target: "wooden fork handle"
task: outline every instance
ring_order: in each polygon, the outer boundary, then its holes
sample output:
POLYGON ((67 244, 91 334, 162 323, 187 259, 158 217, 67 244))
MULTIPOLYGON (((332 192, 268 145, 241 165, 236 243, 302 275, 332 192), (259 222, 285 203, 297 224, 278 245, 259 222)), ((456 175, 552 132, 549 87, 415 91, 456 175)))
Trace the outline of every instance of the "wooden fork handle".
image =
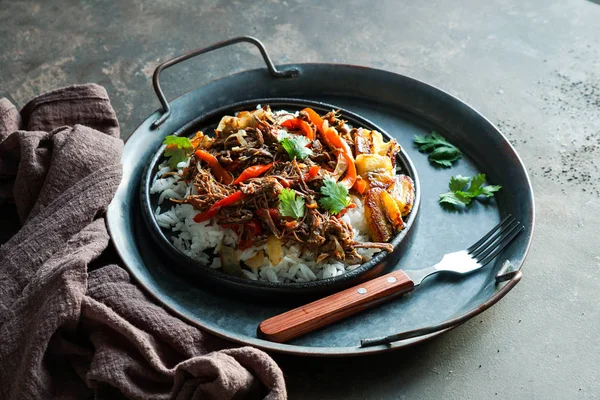
POLYGON ((315 301, 306 305, 296 308, 263 321, 258 328, 258 335, 272 341, 282 343, 335 322, 394 297, 398 296, 413 289, 415 283, 401 270, 397 270, 390 273, 368 281, 356 286, 315 301))

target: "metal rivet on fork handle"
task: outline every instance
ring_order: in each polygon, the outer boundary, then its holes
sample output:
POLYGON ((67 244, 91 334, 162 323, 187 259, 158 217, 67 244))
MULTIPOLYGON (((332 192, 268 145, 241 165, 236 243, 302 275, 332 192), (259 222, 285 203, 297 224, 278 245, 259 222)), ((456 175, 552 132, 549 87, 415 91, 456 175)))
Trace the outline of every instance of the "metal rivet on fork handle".
POLYGON ((358 288, 357 291, 359 294, 365 294, 367 293, 367 289, 362 287, 360 288, 358 288))

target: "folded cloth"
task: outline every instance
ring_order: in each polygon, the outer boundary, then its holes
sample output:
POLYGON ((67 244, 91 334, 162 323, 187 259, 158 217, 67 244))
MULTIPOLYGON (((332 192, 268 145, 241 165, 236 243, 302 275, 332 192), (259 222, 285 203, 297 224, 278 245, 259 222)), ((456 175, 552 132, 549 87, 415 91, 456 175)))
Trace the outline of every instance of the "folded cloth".
POLYGON ((121 178, 119 126, 105 90, 97 85, 79 85, 53 91, 31 101, 19 112, 7 99, 0 99, 0 203, 14 203, 21 225, 20 230, 0 247, 0 399, 78 398, 199 399, 287 398, 282 372, 271 358, 262 351, 250 347, 232 348, 230 344, 186 324, 155 304, 131 282, 127 272, 114 262, 103 215, 117 188, 121 178))

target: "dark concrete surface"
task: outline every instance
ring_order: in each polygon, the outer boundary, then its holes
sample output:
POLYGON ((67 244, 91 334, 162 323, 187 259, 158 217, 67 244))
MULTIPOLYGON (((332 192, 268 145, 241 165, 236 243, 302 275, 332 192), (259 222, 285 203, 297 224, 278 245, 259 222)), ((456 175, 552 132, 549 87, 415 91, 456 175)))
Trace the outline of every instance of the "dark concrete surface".
MULTIPOLYGON (((537 223, 533 246, 524 268, 524 279, 505 299, 488 311, 435 341, 401 352, 374 357, 351 359, 306 359, 276 356, 286 375, 291 399, 559 399, 600 398, 600 252, 598 248, 600 205, 600 5, 584 0, 354 1, 342 2, 174 0, 136 1, 58 1, 0 0, 0 95, 22 106, 30 98, 47 90, 74 83, 95 82, 107 88, 121 122, 123 139, 158 106, 149 81, 156 63, 188 50, 240 34, 251 34, 263 40, 276 63, 299 62, 331 62, 359 64, 406 74, 438 86, 468 102, 498 125, 513 142, 531 174, 536 197, 537 223)), ((232 72, 262 65, 253 49, 243 45, 176 67, 165 74, 165 90, 173 97, 210 80, 232 72)))

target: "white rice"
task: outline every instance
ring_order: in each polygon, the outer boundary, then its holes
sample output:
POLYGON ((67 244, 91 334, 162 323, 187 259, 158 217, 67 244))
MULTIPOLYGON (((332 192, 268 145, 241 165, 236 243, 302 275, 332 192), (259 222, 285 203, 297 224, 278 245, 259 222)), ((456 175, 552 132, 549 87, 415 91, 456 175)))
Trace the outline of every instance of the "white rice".
MULTIPOLYGON (((198 212, 190 204, 176 204, 168 202, 170 198, 181 200, 193 190, 184 181, 175 176, 162 177, 170 171, 169 167, 164 163, 159 166, 157 177, 150 190, 150 194, 159 194, 159 205, 155 211, 155 216, 159 226, 172 232, 171 239, 175 247, 188 256, 215 269, 221 268, 220 258, 208 256, 214 251, 218 253, 221 243, 235 248, 239 238, 233 230, 221 227, 213 220, 197 223, 192 219, 198 212)), ((262 266, 256 269, 242 269, 243 276, 251 280, 274 282, 305 282, 335 277, 356 269, 361 264, 349 264, 336 260, 328 260, 317 263, 311 253, 302 251, 299 244, 289 243, 283 246, 283 259, 276 265, 272 265, 266 255, 262 266)), ((362 200, 355 196, 351 196, 356 207, 348 210, 342 219, 353 227, 355 241, 369 242, 368 230, 362 200)), ((240 261, 248 260, 260 251, 265 251, 265 245, 236 251, 240 261)), ((379 249, 356 249, 366 263, 379 249)), ((188 166, 189 160, 178 164, 178 173, 188 166)))

